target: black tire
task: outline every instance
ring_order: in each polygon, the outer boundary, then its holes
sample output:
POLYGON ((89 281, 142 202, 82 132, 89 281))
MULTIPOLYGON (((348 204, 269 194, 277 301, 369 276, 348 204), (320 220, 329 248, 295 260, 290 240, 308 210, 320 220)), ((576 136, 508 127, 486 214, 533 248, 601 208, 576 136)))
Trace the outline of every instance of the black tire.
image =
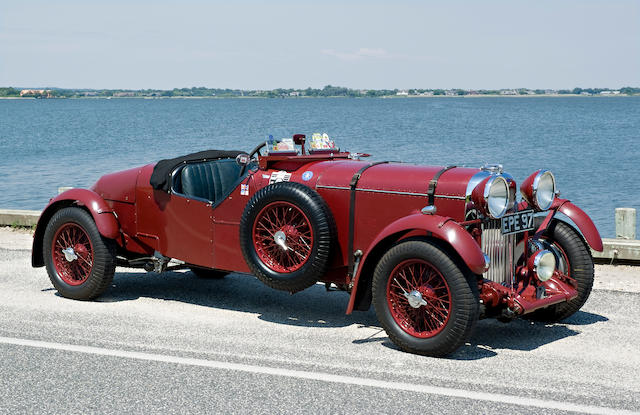
POLYGON ((190 269, 198 278, 205 279, 222 279, 226 277, 230 272, 225 271, 207 268, 195 267, 190 267, 190 269))
MULTIPOLYGON (((248 202, 241 217, 240 230, 240 242, 243 255, 251 271, 265 284, 275 289, 291 292, 297 292, 315 284, 326 271, 329 263, 329 257, 332 246, 334 230, 333 220, 330 211, 321 196, 314 190, 304 185, 293 182, 280 182, 268 186, 258 191, 248 202), (298 248, 286 249, 276 246, 265 238, 262 242, 254 242, 254 231, 259 238, 258 228, 270 209, 276 212, 292 212, 289 227, 306 231, 312 235, 312 239, 299 239, 307 245, 304 246, 290 234, 288 228, 274 225, 270 230, 264 230, 269 237, 274 237, 277 229, 289 235, 284 243, 300 244, 298 248), (299 264, 287 266, 292 261, 300 261, 299 264), (277 259, 278 254, 287 258, 277 259), (279 254, 278 249, 282 249, 283 254, 279 254), (268 247, 269 242, 272 246, 268 247)), ((286 220, 288 213, 284 213, 283 224, 286 220)), ((301 233, 297 238, 303 238, 301 233)))
POLYGON ((572 300, 558 304, 537 311, 531 316, 535 319, 543 321, 552 322, 560 321, 569 317, 579 310, 587 300, 592 290, 594 278, 594 264, 590 251, 581 237, 579 233, 566 223, 559 221, 553 221, 546 233, 549 242, 556 244, 563 250, 567 257, 569 263, 570 277, 576 281, 577 285, 578 296, 572 300))
MULTIPOLYGON (((479 301, 477 283, 471 274, 466 275, 444 251, 429 242, 412 240, 397 244, 384 255, 375 269, 372 285, 374 306, 378 319, 391 340, 402 349, 408 352, 436 357, 445 356, 455 351, 469 339, 477 322, 479 313, 479 301), (418 288, 411 292, 432 289, 431 296, 426 291, 423 305, 409 307, 409 300, 397 294, 397 287, 404 285, 395 277, 401 274, 403 264, 411 265, 413 261, 427 264, 426 269, 431 273, 416 271, 418 288), (397 320, 404 311, 409 310, 404 316, 414 315, 404 322, 416 325, 406 324, 404 329, 397 320), (422 331, 415 329, 420 327, 418 320, 421 316, 425 321, 429 319, 435 328, 431 330, 431 326, 424 323, 422 331), (426 298, 432 298, 431 303, 426 302, 426 298), (436 288, 443 286, 442 279, 445 281, 444 288, 436 288), (440 319, 434 320, 440 314, 440 319)), ((410 287, 402 287, 403 296, 407 291, 410 287)))
POLYGON ((89 300, 98 297, 111 285, 115 271, 116 261, 116 244, 114 240, 105 238, 100 234, 94 221, 90 214, 78 207, 69 207, 60 210, 54 214, 47 225, 43 239, 43 249, 46 268, 50 279, 53 285, 60 294, 65 297, 78 300, 89 300), (69 262, 62 253, 62 249, 56 241, 57 249, 53 250, 54 238, 66 247, 73 247, 76 258, 69 262), (66 235, 78 235, 76 243, 71 242, 63 244, 66 235), (88 239, 88 243, 83 242, 88 239))

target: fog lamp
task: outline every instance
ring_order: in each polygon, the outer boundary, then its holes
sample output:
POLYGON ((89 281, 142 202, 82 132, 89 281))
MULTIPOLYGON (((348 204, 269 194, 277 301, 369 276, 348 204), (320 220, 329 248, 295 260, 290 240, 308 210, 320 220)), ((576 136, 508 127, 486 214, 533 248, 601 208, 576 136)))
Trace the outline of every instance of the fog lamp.
POLYGON ((535 253, 532 257, 530 269, 533 271, 538 279, 543 282, 548 281, 553 275, 556 269, 556 264, 557 266, 555 255, 551 251, 547 250, 540 250, 535 253))

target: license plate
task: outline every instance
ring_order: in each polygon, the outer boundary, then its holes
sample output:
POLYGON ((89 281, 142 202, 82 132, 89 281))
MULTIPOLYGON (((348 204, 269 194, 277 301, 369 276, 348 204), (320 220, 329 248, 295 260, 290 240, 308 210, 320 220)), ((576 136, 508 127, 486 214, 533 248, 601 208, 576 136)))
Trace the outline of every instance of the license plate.
POLYGON ((527 210, 504 216, 501 219, 501 234, 510 234, 522 232, 534 229, 534 210, 527 210))

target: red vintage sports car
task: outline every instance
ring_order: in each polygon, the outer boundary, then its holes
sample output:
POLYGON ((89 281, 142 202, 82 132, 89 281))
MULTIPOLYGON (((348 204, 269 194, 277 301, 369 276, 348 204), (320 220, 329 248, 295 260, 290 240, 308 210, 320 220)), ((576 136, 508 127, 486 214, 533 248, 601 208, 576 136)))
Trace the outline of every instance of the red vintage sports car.
POLYGON ((153 272, 189 267, 197 276, 219 278, 230 272, 251 273, 268 286, 293 293, 320 282, 351 294, 346 311, 368 310, 373 302, 378 319, 392 341, 406 351, 433 356, 450 355, 470 337, 478 318, 491 317, 507 320, 523 315, 548 321, 564 320, 582 307, 591 292, 595 270, 589 248, 602 251, 601 238, 591 219, 573 203, 558 197, 554 175, 545 169, 534 172, 519 186, 523 201, 516 202, 516 181, 497 164, 476 168, 421 166, 395 162, 362 162, 362 154, 341 152, 337 149, 305 150, 305 136, 299 133, 292 138, 300 150, 274 151, 265 142, 247 154, 239 151, 206 151, 106 175, 89 189, 71 189, 52 199, 41 215, 33 239, 32 266, 45 266, 55 288, 65 297, 86 300, 99 296, 111 285, 116 266, 140 267, 153 272))

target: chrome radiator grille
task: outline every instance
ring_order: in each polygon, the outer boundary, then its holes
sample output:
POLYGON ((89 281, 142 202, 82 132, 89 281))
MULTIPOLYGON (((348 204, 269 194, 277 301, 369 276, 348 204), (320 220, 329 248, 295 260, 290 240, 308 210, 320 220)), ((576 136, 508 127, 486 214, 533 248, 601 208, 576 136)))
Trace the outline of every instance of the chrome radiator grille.
POLYGON ((516 236, 514 234, 510 235, 502 235, 500 229, 500 220, 492 220, 482 224, 482 230, 481 245, 483 252, 487 254, 490 258, 490 266, 487 272, 483 274, 483 277, 492 281, 500 283, 511 283, 513 272, 514 274, 516 236))

